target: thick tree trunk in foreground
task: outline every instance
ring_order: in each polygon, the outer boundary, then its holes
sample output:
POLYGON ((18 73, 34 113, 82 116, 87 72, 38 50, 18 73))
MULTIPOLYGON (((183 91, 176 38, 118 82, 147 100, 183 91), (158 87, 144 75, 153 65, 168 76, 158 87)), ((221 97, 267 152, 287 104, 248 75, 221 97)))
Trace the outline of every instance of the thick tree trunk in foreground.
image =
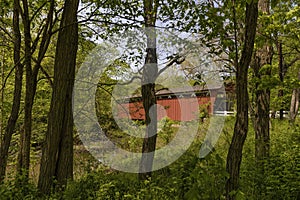
POLYGON ((226 183, 226 199, 235 199, 235 194, 232 194, 239 189, 239 181, 240 167, 242 159, 242 152, 244 143, 247 135, 248 129, 248 93, 247 86, 248 78, 247 80, 248 73, 249 63, 250 65, 253 50, 256 31, 258 12, 258 3, 255 3, 255 1, 251 1, 251 3, 246 5, 245 32, 245 39, 241 57, 237 67, 236 80, 237 111, 235 127, 234 128, 234 133, 227 156, 226 169, 230 176, 226 183))
MULTIPOLYGON (((270 119, 269 115, 270 109, 270 88, 263 88, 261 83, 257 83, 255 90, 255 117, 253 123, 255 134, 255 154, 257 169, 257 175, 256 190, 258 196, 265 190, 264 178, 265 170, 265 162, 268 160, 270 148, 270 119)), ((265 41, 263 45, 256 50, 254 57, 253 68, 255 77, 259 80, 263 81, 265 77, 271 77, 271 68, 267 66, 271 66, 272 62, 273 51, 271 43, 268 39, 258 33, 263 31, 264 27, 259 25, 258 28, 259 30, 257 34, 260 38, 260 39, 265 41), (261 69, 266 66, 269 68, 263 70, 261 69)), ((269 10, 270 4, 269 0, 259 0, 258 5, 258 9, 262 11, 263 13, 268 14, 271 12, 269 10)))
POLYGON ((145 63, 143 71, 142 82, 142 93, 143 105, 145 112, 146 134, 143 143, 142 151, 142 155, 139 172, 139 179, 144 180, 151 177, 151 173, 156 145, 157 131, 157 111, 155 107, 152 107, 156 104, 155 87, 155 81, 157 76, 158 70, 157 64, 156 43, 156 35, 155 26, 157 7, 158 2, 155 0, 153 3, 153 0, 144 0, 144 13, 145 23, 147 38, 147 46, 145 63), (152 108, 150 113, 151 106, 152 108))
POLYGON ((21 63, 20 57, 21 47, 21 36, 19 26, 19 12, 20 14, 19 7, 20 7, 19 0, 14 0, 13 21, 14 43, 14 55, 15 75, 15 79, 14 92, 13 103, 11 113, 9 118, 7 124, 4 135, 1 142, 0 155, 0 183, 2 183, 5 177, 6 168, 8 155, 8 151, 9 149, 12 136, 19 114, 22 86, 23 66, 21 63))
POLYGON ((72 106, 72 96, 75 74, 76 55, 78 46, 78 35, 77 12, 79 1, 77 0, 66 0, 64 6, 57 44, 54 69, 54 78, 52 99, 51 101, 48 126, 45 144, 42 155, 38 188, 43 194, 49 194, 54 185, 56 189, 65 187, 68 179, 73 179, 73 129, 72 106), (55 186, 52 179, 56 179, 55 186))

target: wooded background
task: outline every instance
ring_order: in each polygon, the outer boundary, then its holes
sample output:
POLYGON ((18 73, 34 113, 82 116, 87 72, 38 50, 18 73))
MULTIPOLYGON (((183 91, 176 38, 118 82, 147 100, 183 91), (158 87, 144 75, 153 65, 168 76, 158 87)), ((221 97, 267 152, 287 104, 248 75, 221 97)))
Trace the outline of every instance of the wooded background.
MULTIPOLYGON (((0 0, 0 64, 1 68, 0 113, 0 199, 36 198, 95 199, 172 199, 300 199, 300 187, 299 122, 297 115, 299 107, 300 79, 300 18, 300 0, 246 0, 208 0, 200 1, 178 0, 174 1, 168 0, 107 0, 103 1, 55 0, 0 0), (133 72, 125 60, 116 60, 99 80, 95 101, 99 121, 107 135, 124 147, 144 153, 152 152, 171 139, 176 130, 173 125, 179 122, 168 121, 162 129, 159 122, 150 123, 149 109, 156 103, 155 91, 160 88, 154 82, 159 76, 157 42, 155 31, 159 29, 170 29, 192 34, 204 45, 214 59, 223 63, 219 70, 224 76, 224 81, 234 82, 236 89, 236 117, 228 117, 222 135, 224 144, 218 142, 219 151, 215 148, 209 156, 202 161, 194 151, 204 141, 199 128, 199 137, 184 156, 170 167, 151 173, 153 157, 142 154, 139 177, 104 168, 85 151, 81 144, 73 124, 72 103, 72 94, 76 72, 92 49, 96 47, 100 40, 109 38, 116 34, 134 28, 152 28, 153 33, 146 33, 147 46, 138 50, 145 56, 139 72, 133 72), (140 126, 146 126, 146 135, 155 135, 142 139, 129 139, 119 130, 112 116, 110 102, 110 95, 117 81, 115 77, 126 73, 142 73, 140 92, 146 114, 145 122, 141 122, 140 126), (284 111, 288 111, 288 116, 284 116, 284 111), (280 116, 275 118, 278 110, 280 116)), ((183 57, 169 54, 168 67, 173 67, 187 75, 191 84, 195 83, 204 84, 200 74, 188 68, 180 67, 183 57)), ((210 116, 204 116, 208 120, 199 123, 204 130, 208 125, 210 116)))

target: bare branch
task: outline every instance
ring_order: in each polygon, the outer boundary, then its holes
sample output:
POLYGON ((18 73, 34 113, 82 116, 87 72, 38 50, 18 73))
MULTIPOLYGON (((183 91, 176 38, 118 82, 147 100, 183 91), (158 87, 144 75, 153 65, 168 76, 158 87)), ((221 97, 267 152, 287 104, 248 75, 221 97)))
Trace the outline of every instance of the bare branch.
POLYGON ((47 3, 47 1, 45 1, 33 14, 29 21, 32 22, 35 17, 47 3))
POLYGON ((54 77, 50 77, 50 76, 45 69, 41 66, 40 68, 41 72, 45 75, 45 77, 48 81, 51 87, 52 89, 53 87, 53 82, 51 78, 52 78, 54 77))

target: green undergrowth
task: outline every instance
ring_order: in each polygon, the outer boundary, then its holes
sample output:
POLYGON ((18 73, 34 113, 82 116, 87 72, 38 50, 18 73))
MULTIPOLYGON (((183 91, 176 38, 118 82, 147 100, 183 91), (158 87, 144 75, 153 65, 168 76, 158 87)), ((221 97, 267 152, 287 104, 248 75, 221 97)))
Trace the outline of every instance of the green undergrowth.
MULTIPOLYGON (((182 200, 205 199, 209 200, 214 199, 224 199, 225 183, 228 176, 226 169, 226 157, 233 132, 235 117, 227 117, 220 138, 210 154, 200 160, 199 155, 199 151, 204 139, 209 123, 209 119, 204 120, 200 125, 197 136, 188 150, 176 161, 167 167, 153 172, 151 180, 143 181, 139 181, 137 174, 120 172, 103 166, 92 158, 86 150, 76 147, 75 174, 75 180, 69 184, 64 192, 55 193, 47 199, 97 199, 101 200, 109 199, 113 200, 120 199, 135 199, 148 200, 175 199, 182 200)), ((270 158, 264 163, 265 167, 264 173, 259 172, 255 159, 255 141, 254 132, 250 123, 249 128, 249 133, 243 151, 243 157, 240 176, 240 189, 237 193, 237 199, 279 199, 290 199, 295 200, 300 199, 300 134, 299 120, 295 125, 290 125, 287 120, 280 121, 274 118, 271 125, 271 143, 270 158)), ((0 187, 0 199, 38 199, 35 184, 30 184, 22 189, 16 188, 12 182, 8 182, 0 187), (26 195, 22 195, 26 190, 26 195)), ((174 126, 171 121, 167 121, 166 127, 161 128, 161 146, 173 139, 172 132, 177 130, 177 125, 174 126)))
MULTIPOLYGON (((187 152, 171 165, 158 171, 154 172, 151 181, 141 181, 137 180, 137 174, 133 174, 101 169, 96 170, 91 173, 87 174, 79 180, 70 184, 64 194, 63 199, 173 199, 224 199, 224 187, 228 175, 226 171, 226 157, 233 132, 235 117, 227 117, 220 137, 211 154, 202 159, 199 158, 199 151, 208 127, 209 119, 205 120, 200 126, 198 136, 187 152)), ((271 125, 271 147, 269 160, 265 164, 265 171, 263 174, 259 173, 255 159, 255 139, 251 123, 249 126, 249 133, 243 151, 243 159, 241 168, 240 185, 240 189, 237 193, 237 199, 293 199, 295 200, 300 198, 300 128, 298 124, 292 125, 286 120, 281 121, 274 118, 271 125), (264 190, 258 189, 263 186, 264 190)), ((171 131, 167 127, 165 131, 171 131)))

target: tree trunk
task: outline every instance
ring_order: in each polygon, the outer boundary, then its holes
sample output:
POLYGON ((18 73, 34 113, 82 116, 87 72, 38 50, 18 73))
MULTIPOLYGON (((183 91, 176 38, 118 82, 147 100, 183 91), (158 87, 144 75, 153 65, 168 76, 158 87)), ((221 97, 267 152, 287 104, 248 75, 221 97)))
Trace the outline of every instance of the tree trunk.
MULTIPOLYGON (((300 89, 298 88, 294 88, 296 89, 293 89, 291 100, 290 110, 289 115, 289 119, 290 123, 294 123, 297 115, 298 114, 299 106, 299 101, 300 89)), ((298 80, 300 80, 300 70, 299 68, 298 75, 298 80)))
POLYGON ((29 15, 28 4, 27 0, 22 0, 23 10, 23 14, 22 19, 24 27, 25 54, 24 65, 25 63, 26 77, 26 85, 25 100, 25 104, 24 111, 25 109, 24 124, 24 131, 20 133, 20 148, 18 158, 18 163, 17 170, 19 175, 24 178, 22 184, 26 184, 29 175, 30 155, 31 130, 32 118, 31 114, 32 108, 31 99, 35 96, 31 91, 33 88, 32 72, 31 65, 32 52, 31 45, 30 20, 29 15))
POLYGON ((30 152, 32 129, 32 112, 37 85, 37 78, 41 63, 49 46, 53 24, 54 1, 51 0, 47 17, 44 27, 44 32, 43 32, 39 48, 38 57, 35 65, 33 69, 31 63, 33 47, 31 46, 30 23, 29 15, 28 10, 28 2, 25 0, 23 0, 24 13, 23 20, 24 27, 25 49, 25 55, 26 77, 25 105, 24 130, 20 136, 20 148, 18 158, 18 164, 17 169, 18 175, 25 178, 21 184, 25 184, 28 180, 30 160, 30 152))
POLYGON ((9 148, 12 136, 19 114, 22 86, 23 66, 21 63, 20 57, 21 47, 21 37, 19 25, 19 17, 20 9, 19 11, 20 4, 19 0, 14 0, 13 17, 13 22, 14 44, 14 56, 15 76, 14 95, 13 99, 13 103, 10 116, 7 124, 3 138, 1 142, 0 155, 0 183, 2 183, 5 177, 6 168, 9 148))
POLYGON ((232 141, 228 152, 226 165, 226 169, 230 176, 226 183, 225 190, 226 188, 226 199, 235 199, 235 193, 239 188, 239 179, 240 167, 242 159, 242 152, 244 143, 247 135, 248 129, 248 95, 247 86, 248 78, 247 80, 248 73, 249 63, 250 65, 253 50, 256 31, 258 12, 258 3, 253 0, 250 4, 246 3, 245 33, 245 37, 244 44, 241 57, 237 67, 236 80, 237 111, 236 119, 232 141))
MULTIPOLYGON (((255 155, 257 167, 257 176, 256 191, 259 196, 264 190, 264 182, 265 166, 264 162, 266 161, 269 156, 270 146, 270 119, 269 115, 270 109, 270 92, 269 85, 266 89, 261 87, 261 83, 257 83, 255 90, 255 116, 253 125, 255 133, 255 155)), ((255 77, 259 80, 261 80, 265 77, 271 77, 271 67, 266 68, 268 69, 260 70, 267 65, 271 66, 272 62, 273 50, 270 40, 258 34, 261 30, 262 32, 264 28, 262 25, 258 27, 259 30, 257 34, 261 37, 260 39, 266 41, 263 45, 256 50, 254 57, 253 68, 255 77)), ((259 10, 260 10, 264 13, 268 14, 271 12, 269 10, 270 4, 269 0, 259 0, 258 3, 259 10)))
POLYGON ((144 66, 142 78, 142 95, 143 105, 145 112, 145 116, 146 132, 145 137, 143 141, 142 154, 139 171, 139 179, 144 180, 151 177, 151 173, 156 145, 157 133, 157 111, 155 107, 156 102, 155 89, 155 81, 157 77, 158 69, 157 65, 156 42, 156 35, 155 26, 157 7, 158 1, 153 2, 153 0, 144 0, 144 7, 145 23, 147 38, 147 44, 145 64, 144 66), (151 112, 149 111, 151 107, 151 112))
POLYGON ((72 105, 72 96, 75 74, 76 55, 78 46, 78 35, 77 12, 79 1, 77 0, 66 0, 64 6, 58 37, 55 60, 54 71, 54 78, 52 98, 50 108, 47 133, 46 138, 45 145, 43 149, 38 186, 38 189, 45 194, 49 194, 53 186, 57 189, 62 189, 67 185, 67 180, 73 178, 73 128, 72 105), (53 179, 56 180, 56 185, 54 185, 53 179))
MULTIPOLYGON (((3 137, 4 129, 4 99, 5 91, 4 93, 5 87, 4 89, 5 83, 5 76, 4 71, 6 63, 6 57, 5 50, 3 47, 2 51, 1 68, 1 95, 0 112, 1 117, 0 124, 0 150, 1 148, 1 142, 3 137)), ((3 40, 4 44, 6 43, 3 40)))
MULTIPOLYGON (((278 57, 279 65, 278 63, 279 71, 279 78, 282 85, 283 85, 284 79, 284 72, 283 59, 282 48, 282 44, 281 42, 277 42, 278 57)), ((282 107, 283 107, 283 104, 282 99, 284 95, 283 90, 284 89, 279 89, 278 94, 279 99, 281 100, 280 105, 280 120, 284 119, 283 118, 283 111, 284 111, 282 107)))

